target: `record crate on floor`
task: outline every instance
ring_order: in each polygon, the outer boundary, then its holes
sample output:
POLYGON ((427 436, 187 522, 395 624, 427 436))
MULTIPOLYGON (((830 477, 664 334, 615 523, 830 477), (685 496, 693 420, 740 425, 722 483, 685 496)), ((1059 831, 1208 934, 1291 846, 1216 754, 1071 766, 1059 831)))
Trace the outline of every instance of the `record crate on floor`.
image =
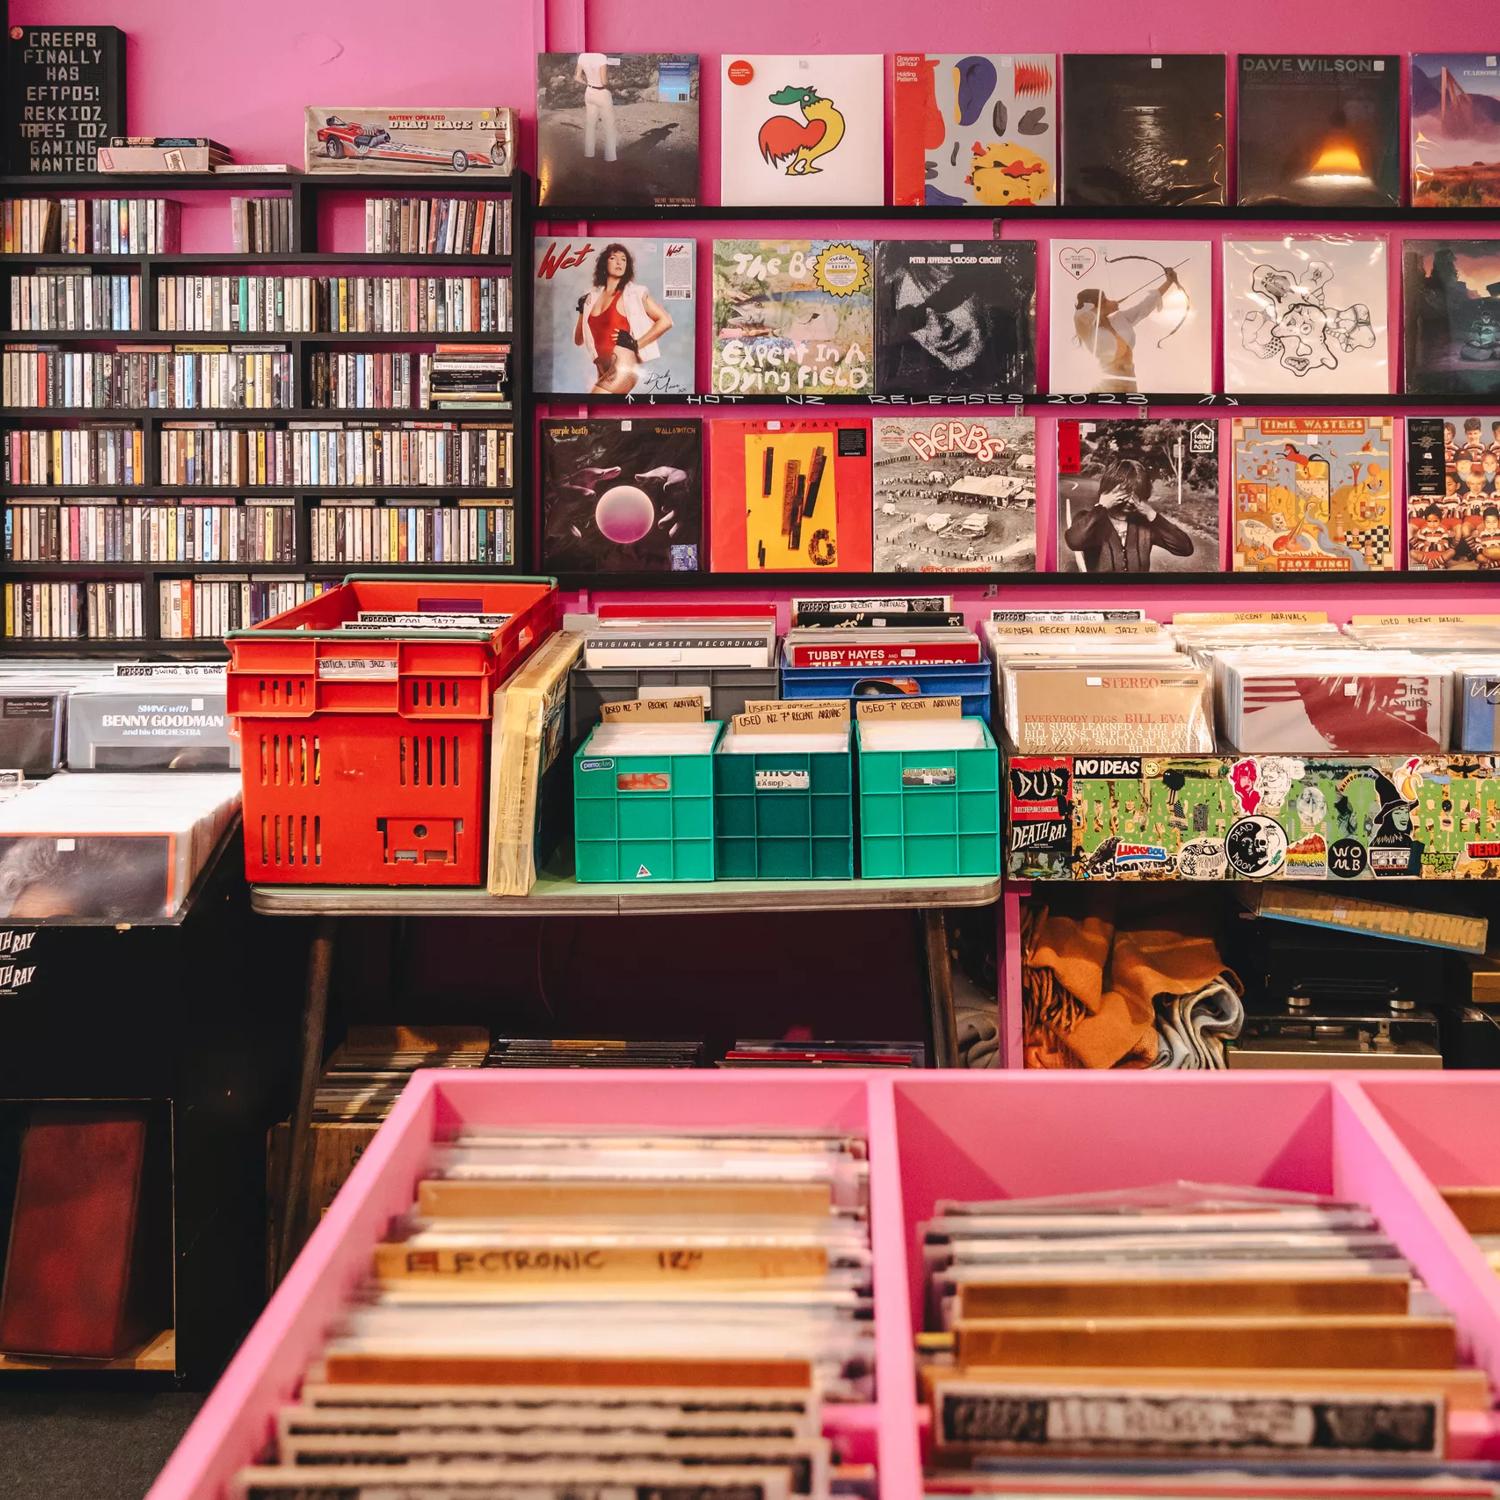
MULTIPOLYGON (((744 1072, 705 1077, 676 1072, 488 1073, 478 1069, 419 1072, 362 1159, 155 1486, 148 1500, 222 1500, 237 1470, 265 1453, 278 1408, 293 1397, 344 1305, 371 1271, 373 1248, 412 1203, 414 1187, 436 1146, 462 1129, 831 1132, 864 1136, 868 1152, 876 1395, 872 1404, 824 1404, 824 1431, 853 1461, 877 1461, 884 1500, 911 1500, 920 1493, 924 1417, 914 1377, 914 1332, 921 1327, 927 1276, 916 1233, 942 1199, 987 1200, 1112 1191, 1184 1181, 1327 1194, 1368 1206, 1402 1257, 1456 1322, 1460 1350, 1494 1382, 1500 1379, 1500 1281, 1439 1190, 1495 1181, 1500 1172, 1476 1155, 1500 1127, 1500 1073, 1437 1074, 1396 1081, 1374 1074, 1316 1072, 1277 1075, 947 1074, 900 1078, 856 1071, 820 1076, 744 1072)), ((1500 1458, 1500 1421, 1493 1410, 1466 1408, 1447 1413, 1447 1460, 1500 1458)))
POLYGON ((488 751, 493 700, 500 683, 558 624, 559 610, 554 580, 350 576, 343 585, 229 639, 228 707, 242 742, 246 874, 249 881, 275 884, 475 886, 483 882, 488 751), (477 628, 409 629, 411 616, 501 616, 477 628))

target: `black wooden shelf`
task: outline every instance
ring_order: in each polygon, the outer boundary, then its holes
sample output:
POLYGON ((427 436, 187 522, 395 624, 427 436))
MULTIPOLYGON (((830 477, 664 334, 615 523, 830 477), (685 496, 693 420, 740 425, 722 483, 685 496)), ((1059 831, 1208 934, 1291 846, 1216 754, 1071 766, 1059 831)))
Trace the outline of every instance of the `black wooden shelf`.
POLYGON ((75 254, 7 252, 0 255, 0 265, 56 268, 102 266, 112 269, 145 268, 156 271, 170 271, 179 267, 232 265, 237 267, 303 265, 326 266, 450 266, 510 268, 512 256, 470 252, 435 254, 324 251, 244 252, 118 253, 92 252, 75 254))
POLYGON ((201 562, 189 561, 0 561, 0 572, 28 577, 42 577, 56 581, 76 581, 75 575, 107 574, 119 578, 161 576, 179 578, 185 576, 216 575, 255 579, 292 574, 325 576, 370 570, 398 572, 418 570, 424 573, 494 572, 500 576, 517 572, 517 565, 482 562, 457 563, 443 562, 373 562, 367 561, 317 562, 295 559, 278 561, 201 562))
POLYGON ((810 205, 788 203, 760 205, 707 204, 694 207, 592 206, 563 207, 545 204, 533 211, 534 222, 734 221, 783 220, 891 220, 939 223, 959 220, 1032 222, 1095 220, 1178 222, 1242 222, 1329 221, 1394 225, 1409 223, 1495 223, 1494 208, 1437 208, 1408 206, 1360 207, 1260 204, 1254 205, 1041 205, 998 208, 988 205, 810 205))
POLYGON ((17 196, 29 190, 133 193, 148 189, 170 188, 191 191, 235 191, 247 187, 262 188, 362 191, 400 190, 417 197, 511 195, 518 179, 508 174, 490 175, 490 168, 474 168, 470 174, 350 172, 228 173, 62 173, 0 175, 0 193, 17 196))
POLYGON ((868 572, 864 573, 770 572, 554 573, 543 560, 541 570, 557 577, 561 589, 603 592, 619 589, 714 590, 719 588, 789 590, 798 594, 858 593, 877 589, 886 592, 958 587, 1006 591, 1039 587, 1133 588, 1142 585, 1182 586, 1225 585, 1319 588, 1325 584, 1350 585, 1395 583, 1440 586, 1465 582, 1493 587, 1500 581, 1493 573, 1474 570, 1434 572, 1404 569, 1381 572, 1316 573, 1186 572, 1087 574, 1064 572, 868 572))
POLYGON ((1164 407, 1196 408, 1206 412, 1229 413, 1265 408, 1393 410, 1419 407, 1434 411, 1479 409, 1487 401, 1500 401, 1500 389, 1491 394, 1431 395, 1422 393, 1342 394, 1296 393, 1148 393, 1132 396, 984 392, 957 396, 935 396, 881 393, 851 394, 748 395, 684 394, 658 395, 624 395, 577 393, 534 393, 531 398, 537 405, 582 405, 641 410, 676 409, 725 413, 753 407, 862 407, 874 413, 886 411, 934 413, 973 406, 999 414, 1020 409, 1044 410, 1052 413, 1085 412, 1102 407, 1125 414, 1164 407))
POLYGON ((18 636, 0 636, 0 655, 10 655, 142 657, 174 659, 184 656, 227 658, 227 650, 221 640, 213 638, 189 638, 177 639, 156 637, 102 638, 45 638, 18 636))
POLYGON ((383 332, 240 330, 137 330, 0 330, 0 346, 25 342, 46 344, 58 342, 212 344, 276 343, 297 346, 303 345, 412 343, 435 344, 511 344, 515 330, 484 332, 403 331, 383 332))
POLYGON ((109 500, 179 498, 190 502, 195 499, 219 497, 253 499, 269 498, 356 499, 418 501, 425 499, 435 504, 454 497, 514 499, 514 486, 439 485, 416 487, 386 486, 331 486, 178 485, 162 484, 133 486, 103 483, 79 485, 0 485, 0 498, 11 500, 96 497, 109 500))

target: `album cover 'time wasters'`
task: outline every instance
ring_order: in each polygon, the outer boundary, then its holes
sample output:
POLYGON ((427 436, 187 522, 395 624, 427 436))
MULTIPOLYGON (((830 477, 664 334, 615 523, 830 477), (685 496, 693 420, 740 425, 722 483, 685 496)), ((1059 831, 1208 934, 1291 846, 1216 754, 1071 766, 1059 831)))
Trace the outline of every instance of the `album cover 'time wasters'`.
POLYGON ((1408 566, 1415 570, 1452 571, 1500 568, 1500 411, 1484 415, 1409 417, 1405 421, 1407 450, 1406 470, 1408 566))
POLYGON ((894 57, 892 167, 892 201, 896 204, 942 206, 985 204, 1000 206, 1050 204, 1056 201, 1057 124, 1056 59, 1052 54, 1001 56, 995 55, 898 53, 894 57))
POLYGON ((1410 58, 1410 98, 1412 145, 1413 204, 1418 206, 1479 207, 1500 205, 1500 53, 1418 53, 1410 58))
POLYGON ((1031 417, 973 418, 967 417, 885 418, 874 418, 874 569, 881 572, 963 571, 1022 572, 1036 567, 1036 423, 1031 417))
POLYGON ((1393 567, 1395 550, 1392 469, 1392 421, 1389 417, 1267 416, 1234 419, 1234 567, 1235 571, 1308 572, 1388 571, 1393 567))
POLYGON ((1407 392, 1436 394, 1500 392, 1500 240, 1406 241, 1403 251, 1404 382, 1407 392))
POLYGON ((1209 241, 1122 241, 1054 238, 1050 243, 1050 389, 1061 394, 1112 393, 1206 393, 1212 390, 1212 261, 1209 241))
POLYGON ((534 241, 533 378, 536 392, 656 395, 691 393, 695 388, 695 240, 543 236, 534 241))
POLYGON ((700 420, 632 417, 628 419, 543 420, 541 424, 543 566, 560 571, 603 572, 695 571, 699 568, 702 521, 702 436, 700 420))
POLYGON ((873 388, 874 309, 872 288, 874 247, 871 241, 771 240, 719 240, 714 242, 712 391, 739 395, 868 394, 873 388))
POLYGON ((1069 206, 1139 205, 1148 206, 1224 204, 1226 59, 1220 54, 1074 54, 1063 58, 1063 145, 1062 202, 1069 206))
POLYGON ((1087 421, 1064 419, 1058 423, 1057 571, 1094 573, 1211 572, 1219 571, 1219 422, 1215 419, 1122 419, 1087 421))
POLYGON ((540 54, 537 60, 537 143, 539 196, 543 206, 694 206, 699 198, 699 60, 696 55, 680 54, 582 52, 540 54))
POLYGON ((1389 391, 1386 240, 1328 235, 1266 242, 1223 242, 1224 381, 1227 392, 1383 395, 1389 391))
POLYGON ((1400 59, 1392 55, 1243 54, 1238 58, 1237 195, 1240 204, 1291 204, 1386 207, 1400 204, 1400 59))
POLYGON ((796 418, 757 421, 717 420, 710 424, 711 493, 710 558, 713 572, 803 571, 808 572, 867 572, 872 567, 870 425, 867 420, 796 418))
POLYGON ((1030 241, 1005 242, 993 240, 964 242, 884 240, 876 244, 876 388, 883 393, 917 395, 1028 393, 1035 390, 1035 309, 1036 245, 1030 241))
POLYGON ((728 205, 878 205, 884 202, 884 58, 880 55, 789 56, 725 53, 721 62, 721 201, 728 205))

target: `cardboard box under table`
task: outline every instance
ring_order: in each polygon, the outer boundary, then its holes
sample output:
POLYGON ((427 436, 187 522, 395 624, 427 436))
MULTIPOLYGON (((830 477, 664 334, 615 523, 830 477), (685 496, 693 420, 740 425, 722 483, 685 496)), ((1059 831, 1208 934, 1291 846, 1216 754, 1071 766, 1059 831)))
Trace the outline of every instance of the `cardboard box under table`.
POLYGON ((861 872, 866 878, 993 876, 1000 871, 999 759, 997 745, 983 719, 960 715, 956 697, 860 705, 856 744, 858 750, 861 872))
POLYGON ((719 720, 693 723, 654 722, 635 724, 607 720, 594 729, 574 757, 575 870, 578 882, 712 881, 715 877, 714 750, 724 726, 719 720))
POLYGON ((853 873, 852 762, 851 726, 847 702, 770 704, 734 717, 720 741, 714 757, 716 876, 720 879, 850 879, 853 873))

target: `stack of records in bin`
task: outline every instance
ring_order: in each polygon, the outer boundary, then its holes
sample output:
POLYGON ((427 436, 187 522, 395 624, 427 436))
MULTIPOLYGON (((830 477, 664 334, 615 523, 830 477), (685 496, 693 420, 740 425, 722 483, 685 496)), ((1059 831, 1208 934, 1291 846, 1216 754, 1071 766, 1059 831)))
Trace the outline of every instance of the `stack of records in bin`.
POLYGON ((866 1139, 844 1131, 633 1127, 627 1119, 604 1129, 467 1127, 434 1148, 416 1183, 415 1201, 371 1250, 368 1275, 314 1354, 293 1401, 278 1412, 272 1453, 237 1476, 232 1493, 243 1500, 335 1495, 344 1500, 456 1494, 523 1500, 822 1500, 832 1492, 872 1494, 872 1472, 864 1460, 849 1465, 823 1432, 823 1403, 874 1400, 874 1337, 866 1139))
POLYGON ((788 667, 868 668, 971 665, 984 660, 979 637, 965 625, 908 626, 893 622, 865 627, 795 626, 786 632, 783 663, 788 667))
POLYGON ((445 1026, 418 1028, 399 1026, 353 1026, 328 1061, 317 1087, 312 1118, 316 1121, 376 1121, 384 1119, 417 1069, 436 1067, 478 1067, 484 1064, 491 1040, 488 1030, 480 1027, 445 1026))
MULTIPOLYGON (((1446 1457, 1450 1414, 1489 1412, 1492 1396, 1485 1372, 1459 1363, 1455 1324, 1366 1204, 1300 1192, 1181 1182, 1068 1197, 935 1202, 933 1219, 919 1227, 919 1254, 928 1279, 921 1386, 932 1408, 932 1465, 941 1476, 1024 1460, 1055 1461, 1045 1487, 1060 1493, 1118 1493, 1100 1474, 1123 1461, 1144 1460, 1158 1476, 1210 1478, 1213 1463, 1233 1465, 1222 1493, 1316 1495, 1333 1474, 1348 1478, 1362 1466, 1440 1464, 1446 1457)), ((1178 1491, 1148 1483, 1149 1494, 1178 1491)))
POLYGON ((724 1068, 750 1067, 876 1067, 925 1068, 925 1049, 922 1044, 902 1041, 800 1041, 739 1039, 717 1065, 724 1068))
POLYGON ((429 409, 461 411, 508 409, 507 381, 509 348, 506 344, 484 345, 453 345, 437 344, 430 365, 428 400, 429 409))
POLYGON ((636 1041, 614 1039, 553 1039, 497 1038, 485 1061, 487 1067, 514 1068, 607 1068, 699 1067, 703 1065, 704 1043, 700 1040, 636 1041))
POLYGON ((585 622, 583 655, 584 667, 703 666, 774 667, 777 638, 774 606, 768 606, 771 614, 761 617, 730 617, 715 613, 663 615, 653 605, 641 605, 636 615, 606 615, 602 608, 599 617, 585 622))

